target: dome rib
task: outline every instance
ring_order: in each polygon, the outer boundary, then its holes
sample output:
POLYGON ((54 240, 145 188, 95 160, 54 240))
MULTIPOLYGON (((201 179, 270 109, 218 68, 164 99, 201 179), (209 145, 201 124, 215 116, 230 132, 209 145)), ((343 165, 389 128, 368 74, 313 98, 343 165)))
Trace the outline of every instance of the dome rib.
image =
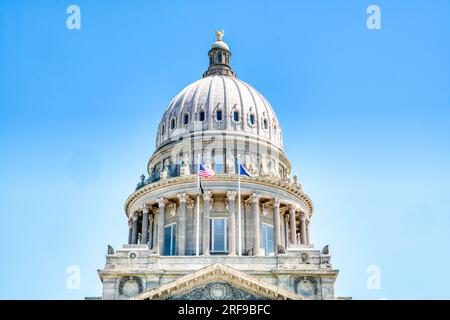
POLYGON ((243 100, 240 88, 239 89, 238 81, 240 81, 235 78, 231 78, 231 79, 234 84, 239 95, 239 104, 241 120, 239 126, 242 131, 244 127, 244 116, 245 114, 244 109, 243 100))

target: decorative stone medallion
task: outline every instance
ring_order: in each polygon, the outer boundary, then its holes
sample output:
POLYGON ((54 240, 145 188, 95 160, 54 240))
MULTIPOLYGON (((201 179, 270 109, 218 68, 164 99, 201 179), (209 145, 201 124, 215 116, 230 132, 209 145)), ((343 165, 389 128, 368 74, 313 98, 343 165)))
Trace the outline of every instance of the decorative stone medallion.
POLYGON ((301 295, 306 298, 312 299, 314 296, 314 286, 311 281, 310 281, 306 279, 302 279, 304 280, 300 280, 297 285, 297 293, 301 295))
POLYGON ((215 283, 210 287, 209 292, 210 296, 215 300, 219 300, 224 298, 227 294, 227 289, 225 285, 221 283, 215 283))
POLYGON ((142 280, 138 277, 132 276, 128 276, 126 277, 122 277, 119 284, 119 294, 127 297, 131 297, 143 292, 143 287, 142 280))

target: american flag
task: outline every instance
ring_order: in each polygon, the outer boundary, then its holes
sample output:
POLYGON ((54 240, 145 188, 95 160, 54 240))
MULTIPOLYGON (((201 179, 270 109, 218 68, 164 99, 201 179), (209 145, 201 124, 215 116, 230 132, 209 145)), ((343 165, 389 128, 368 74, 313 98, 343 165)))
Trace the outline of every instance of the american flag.
POLYGON ((211 177, 215 175, 215 171, 213 169, 205 168, 206 167, 202 164, 200 164, 199 168, 199 172, 198 174, 200 177, 207 178, 211 177))

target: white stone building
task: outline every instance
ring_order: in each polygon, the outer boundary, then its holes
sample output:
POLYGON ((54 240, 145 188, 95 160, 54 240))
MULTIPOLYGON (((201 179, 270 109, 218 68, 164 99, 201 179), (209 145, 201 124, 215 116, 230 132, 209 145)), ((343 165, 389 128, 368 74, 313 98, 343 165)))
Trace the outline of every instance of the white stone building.
POLYGON ((339 270, 332 268, 327 246, 322 250, 315 249, 310 241, 310 221, 313 215, 313 204, 300 185, 296 176, 291 179, 291 164, 283 150, 281 126, 269 102, 254 88, 237 78, 230 65, 231 50, 222 40, 223 32, 216 32, 217 38, 209 52, 209 67, 201 79, 187 86, 171 101, 160 122, 156 137, 156 150, 147 163, 148 178, 142 177, 135 191, 126 200, 125 213, 129 223, 129 242, 116 252, 109 247, 105 266, 99 273, 103 288, 103 299, 334 299, 334 285, 339 270), (202 193, 198 187, 199 158, 204 167, 216 171, 213 177, 201 179, 202 193), (238 190, 239 162, 253 177, 240 175, 240 198, 238 190))

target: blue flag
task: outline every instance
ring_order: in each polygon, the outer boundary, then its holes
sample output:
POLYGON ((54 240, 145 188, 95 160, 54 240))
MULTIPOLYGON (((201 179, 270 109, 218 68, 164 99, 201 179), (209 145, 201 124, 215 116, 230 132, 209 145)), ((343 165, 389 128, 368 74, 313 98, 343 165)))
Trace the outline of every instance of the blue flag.
POLYGON ((242 175, 244 175, 250 177, 254 177, 241 163, 240 165, 239 174, 242 175))

